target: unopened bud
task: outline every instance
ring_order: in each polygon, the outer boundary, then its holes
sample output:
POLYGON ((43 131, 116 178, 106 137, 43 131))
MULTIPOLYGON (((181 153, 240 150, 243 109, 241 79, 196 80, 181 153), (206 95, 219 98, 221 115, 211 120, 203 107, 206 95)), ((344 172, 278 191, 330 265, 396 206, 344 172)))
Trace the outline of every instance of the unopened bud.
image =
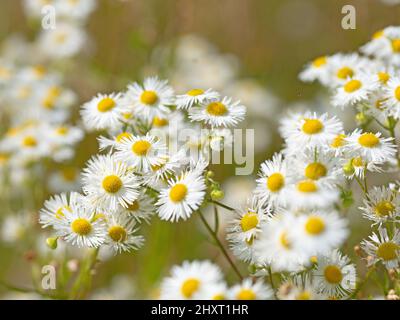
POLYGON ((224 198, 224 192, 221 190, 214 189, 216 190, 212 190, 210 195, 213 200, 220 200, 224 198))
POLYGON ((347 163, 343 166, 343 172, 348 176, 352 175, 353 173, 354 175, 355 169, 351 161, 347 163))
POLYGON ((368 118, 364 112, 360 112, 358 113, 357 113, 355 118, 356 118, 357 123, 361 125, 364 124, 366 124, 368 120, 368 118))
POLYGON ((208 178, 212 178, 216 175, 215 174, 213 171, 209 170, 208 172, 207 170, 206 177, 208 178))
POLYGON ((58 244, 58 237, 51 237, 46 239, 46 243, 49 248, 53 250, 57 248, 58 244))
POLYGON ((356 255, 360 257, 362 257, 362 252, 363 254, 361 247, 359 245, 355 245, 353 249, 356 255))

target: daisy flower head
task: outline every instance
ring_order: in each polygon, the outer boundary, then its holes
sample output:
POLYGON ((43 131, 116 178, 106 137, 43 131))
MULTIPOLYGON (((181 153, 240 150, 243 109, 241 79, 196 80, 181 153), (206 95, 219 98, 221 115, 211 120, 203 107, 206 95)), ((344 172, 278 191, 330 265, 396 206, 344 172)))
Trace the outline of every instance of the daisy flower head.
POLYGON ((164 160, 167 156, 167 149, 164 143, 156 137, 149 134, 144 135, 146 136, 131 136, 122 138, 121 143, 117 144, 115 154, 116 159, 127 162, 128 165, 132 166, 135 170, 145 172, 143 173, 151 172, 152 167, 160 166, 166 160, 164 160))
POLYGON ((168 80, 161 80, 156 77, 149 77, 144 80, 143 86, 135 82, 134 84, 128 85, 128 89, 125 95, 125 104, 132 110, 134 110, 135 114, 145 120, 151 120, 155 117, 164 117, 171 112, 170 108, 174 103, 174 91, 168 84, 168 80))
POLYGON ((361 157, 367 162, 387 162, 393 160, 396 152, 396 148, 392 141, 393 141, 393 138, 384 138, 380 132, 376 133, 368 132, 363 132, 359 129, 355 129, 349 136, 346 140, 346 150, 350 153, 361 157))
POLYGON ((310 264, 310 257, 297 247, 294 244, 294 239, 292 235, 292 231, 295 227, 297 220, 296 216, 288 212, 278 214, 262 225, 260 234, 254 245, 255 255, 258 264, 270 266, 274 272, 283 272, 281 271, 297 272, 303 270, 306 266, 310 264))
POLYGON ((102 216, 96 215, 89 207, 83 206, 76 207, 74 211, 63 210, 64 217, 57 225, 53 225, 57 232, 57 236, 62 237, 66 242, 79 247, 98 247, 104 243, 107 234, 106 225, 102 216))
POLYGON ((163 220, 167 220, 175 223, 181 219, 186 220, 200 207, 204 200, 206 187, 204 177, 196 170, 189 170, 184 172, 178 177, 168 181, 168 187, 161 190, 158 197, 158 201, 156 203, 158 215, 163 220))
POLYGON ((226 283, 225 283, 221 281, 220 282, 213 284, 208 285, 205 291, 204 295, 204 299, 207 300, 226 300, 228 295, 228 289, 226 283))
POLYGON ((294 114, 282 121, 280 129, 281 133, 287 144, 287 153, 295 153, 302 150, 306 147, 317 147, 326 146, 339 134, 343 132, 343 124, 334 116, 329 118, 327 113, 320 116, 315 113, 307 112, 304 114, 294 114))
POLYGON ((361 72, 371 64, 370 60, 355 53, 347 54, 343 54, 339 53, 330 57, 328 66, 329 70, 330 78, 330 86, 335 87, 347 82, 350 79, 358 76, 360 72, 361 72))
POLYGON ((323 254, 339 247, 347 237, 348 234, 347 223, 344 219, 339 217, 337 213, 333 211, 312 211, 307 214, 301 214, 298 216, 298 220, 293 230, 293 244, 311 256, 314 255, 323 254))
POLYGON ((374 32, 370 41, 363 45, 360 49, 361 52, 368 56, 373 56, 379 58, 384 58, 386 52, 388 47, 390 46, 390 40, 386 37, 384 28, 375 32, 374 32))
POLYGON ((385 228, 380 227, 377 233, 373 233, 369 238, 369 240, 363 240, 361 243, 361 247, 371 259, 368 259, 369 265, 372 265, 380 261, 384 264, 387 269, 399 268, 400 258, 400 231, 396 229, 394 233, 391 237, 385 228))
POLYGON ((246 278, 239 284, 234 285, 233 287, 229 289, 228 296, 233 300, 267 300, 272 299, 273 293, 270 287, 266 285, 262 279, 259 279, 254 282, 251 278, 246 278))
POLYGON ((111 138, 109 137, 102 136, 98 137, 99 147, 100 150, 103 151, 109 149, 112 151, 119 145, 123 142, 124 139, 128 139, 133 137, 133 133, 126 131, 119 131, 119 133, 117 133, 113 136, 111 138))
POLYGON ((247 205, 240 209, 234 212, 234 216, 227 230, 228 234, 227 238, 231 240, 237 240, 250 242, 254 240, 260 232, 260 228, 265 221, 267 221, 268 215, 268 211, 262 208, 258 202, 256 196, 247 201, 247 205))
POLYGON ((386 49, 383 59, 391 65, 398 66, 400 65, 400 27, 396 26, 389 26, 384 29, 384 33, 388 40, 388 44, 385 49, 386 49))
POLYGON ((121 93, 113 93, 109 94, 99 94, 86 103, 82 107, 81 114, 83 121, 85 125, 88 130, 93 130, 116 129, 121 127, 123 119, 122 114, 126 111, 126 107, 122 103, 122 98, 121 93))
POLYGON ((312 82, 316 80, 318 80, 321 84, 326 85, 328 85, 329 79, 328 56, 322 56, 315 58, 313 61, 308 63, 303 70, 299 75, 300 80, 304 82, 312 82))
POLYGON ((277 295, 280 300, 324 300, 325 296, 318 292, 318 288, 312 283, 310 276, 306 275, 304 279, 302 276, 295 276, 291 278, 286 279, 282 284, 278 291, 277 295))
POLYGON ((393 220, 397 218, 399 214, 400 204, 400 200, 398 192, 382 185, 381 187, 373 187, 368 193, 368 199, 364 199, 363 203, 363 207, 359 207, 362 211, 363 217, 376 223, 381 224, 389 220, 393 220))
POLYGON ((72 212, 78 210, 79 206, 83 205, 82 200, 83 196, 76 192, 71 192, 70 194, 64 193, 59 194, 52 197, 44 202, 44 208, 40 209, 39 223, 42 224, 43 228, 50 226, 57 227, 60 223, 66 219, 65 211, 72 212))
POLYGON ((342 133, 340 133, 334 137, 328 144, 328 149, 334 151, 335 157, 336 157, 342 154, 344 146, 345 146, 346 142, 345 137, 346 139, 346 134, 342 133))
POLYGON ((117 216, 124 216, 129 217, 135 220, 140 223, 140 222, 144 221, 148 223, 155 212, 153 203, 152 198, 146 195, 145 191, 141 191, 137 199, 130 203, 127 208, 120 207, 115 214, 117 216))
POLYGON ((368 101, 371 95, 374 91, 378 89, 379 83, 373 76, 365 74, 359 73, 358 75, 348 79, 341 84, 336 90, 332 98, 332 104, 336 107, 343 108, 351 106, 368 101))
POLYGON ((187 110, 196 105, 205 103, 205 102, 209 101, 213 101, 218 100, 220 96, 219 93, 210 88, 205 91, 202 89, 195 88, 195 89, 188 90, 185 94, 179 95, 177 95, 175 103, 178 109, 180 109, 187 110))
POLYGON ((232 238, 228 238, 229 243, 229 247, 235 257, 236 257, 240 260, 249 263, 255 263, 257 260, 257 258, 255 250, 255 243, 257 243, 258 239, 253 237, 248 240, 237 239, 239 238, 237 237, 230 237, 232 238))
POLYGON ((285 199, 283 196, 287 190, 287 187, 291 180, 288 174, 287 162, 286 161, 281 153, 277 153, 273 155, 272 160, 268 160, 261 164, 260 171, 258 175, 259 177, 256 181, 257 185, 255 193, 258 197, 263 205, 269 204, 273 205, 277 205, 284 204, 285 199))
POLYGON ((399 119, 400 117, 400 77, 393 77, 387 82, 387 87, 383 89, 384 94, 384 98, 382 101, 382 107, 387 110, 386 111, 388 115, 394 117, 395 119, 399 119))
POLYGON ((318 257, 317 269, 313 272, 315 284, 319 291, 331 297, 338 298, 349 295, 356 285, 356 270, 355 265, 350 263, 350 259, 346 256, 341 254, 339 250, 335 250, 329 255, 325 255, 318 257))
POLYGON ((164 279, 161 285, 160 299, 186 300, 197 299, 201 300, 209 298, 209 287, 222 282, 222 274, 218 266, 208 261, 184 261, 182 265, 173 267, 170 276, 164 279))
POLYGON ((107 229, 107 235, 104 243, 111 247, 115 254, 123 252, 127 252, 139 249, 143 245, 144 237, 135 235, 138 229, 137 229, 135 220, 125 216, 120 215, 116 216, 114 215, 106 219, 107 229))
POLYGON ((89 160, 88 165, 83 171, 83 190, 85 193, 90 204, 97 207, 101 210, 109 210, 114 211, 120 206, 127 208, 130 204, 138 198, 139 194, 138 187, 139 189, 140 181, 133 173, 124 162, 117 160, 113 155, 99 155, 89 160))
POLYGON ((235 126, 244 119, 246 112, 246 107, 240 104, 240 101, 232 102, 232 99, 228 97, 225 97, 221 100, 206 100, 199 106, 194 107, 189 110, 189 116, 190 120, 197 122, 202 122, 207 125, 211 126, 212 128, 219 127, 231 127, 235 126))

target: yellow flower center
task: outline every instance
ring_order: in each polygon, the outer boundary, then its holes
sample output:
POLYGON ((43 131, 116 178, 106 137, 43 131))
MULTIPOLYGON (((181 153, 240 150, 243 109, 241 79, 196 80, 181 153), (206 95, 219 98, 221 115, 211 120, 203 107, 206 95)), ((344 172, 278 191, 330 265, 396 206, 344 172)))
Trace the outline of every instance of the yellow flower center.
POLYGON ((312 63, 314 67, 318 68, 326 64, 327 63, 327 59, 326 56, 322 56, 317 58, 312 62, 314 63, 312 63))
POLYGON ((310 292, 306 291, 303 291, 298 294, 297 294, 295 299, 298 300, 309 300, 311 299, 311 295, 310 292))
POLYGON ((379 258, 383 259, 384 261, 388 261, 392 260, 397 259, 398 255, 397 252, 400 248, 400 246, 398 244, 391 242, 387 242, 380 244, 377 250, 377 254, 379 258))
POLYGON ((256 298, 256 296, 253 290, 249 289, 241 289, 236 296, 237 300, 255 300, 256 298))
POLYGON ((142 103, 147 105, 151 105, 155 104, 158 100, 158 96, 156 92, 151 90, 146 90, 141 94, 140 99, 142 103))
POLYGON ((392 44, 392 48, 393 52, 398 53, 400 53, 400 39, 393 39, 391 43, 392 44))
POLYGON ((357 158, 353 158, 351 162, 353 166, 357 167, 361 167, 364 166, 364 162, 361 157, 355 157, 357 158))
POLYGON ((116 225, 115 226, 111 226, 108 230, 108 234, 111 239, 116 242, 123 242, 125 241, 127 237, 127 233, 125 229, 122 226, 116 225))
POLYGON ((346 136, 344 134, 340 134, 334 138, 331 144, 332 149, 333 148, 337 148, 341 147, 345 144, 345 140, 344 140, 346 136))
POLYGON ((116 142, 121 143, 124 139, 128 139, 132 137, 132 134, 128 132, 123 132, 121 133, 115 138, 116 142))
POLYGON ((377 146, 380 142, 379 138, 374 134, 372 133, 363 133, 358 139, 359 144, 364 147, 369 148, 373 148, 377 146))
POLYGON ((92 226, 90 222, 86 219, 82 218, 78 218, 72 222, 71 227, 73 232, 81 236, 84 236, 89 234, 92 230, 92 226))
POLYGON ((35 147, 37 144, 37 140, 32 136, 28 136, 23 139, 23 145, 27 147, 35 147))
POLYGON ((395 97, 399 102, 400 100, 400 86, 398 86, 397 88, 396 86, 395 93, 395 97))
POLYGON ((374 209, 374 213, 378 216, 380 217, 384 217, 389 215, 393 213, 395 209, 395 206, 389 201, 384 201, 386 200, 379 202, 375 205, 374 209))
POLYGON ((315 236, 313 235, 318 235, 322 233, 325 229, 325 224, 322 218, 318 216, 310 216, 307 220, 305 224, 305 231, 309 234, 315 236))
POLYGON ((351 93, 356 91, 360 89, 362 86, 362 85, 361 81, 357 80, 354 79, 349 81, 344 85, 344 89, 347 93, 351 93))
POLYGON ((324 276, 327 282, 331 284, 338 284, 342 281, 343 277, 343 275, 340 268, 338 266, 334 265, 329 265, 325 267, 324 272, 324 276))
POLYGON ((344 80, 350 77, 352 77, 354 76, 354 72, 351 68, 347 67, 342 67, 344 68, 340 68, 337 72, 337 77, 344 80))
POLYGON ((163 127, 169 124, 168 119, 162 118, 156 116, 156 117, 153 118, 153 125, 156 127, 163 127))
POLYGON ((137 140, 132 146, 132 150, 136 155, 141 156, 145 156, 148 152, 151 147, 151 143, 145 140, 137 140))
POLYGON ((242 231, 246 232, 257 227, 259 220, 258 222, 258 217, 256 213, 252 212, 247 212, 241 219, 240 223, 242 231))
POLYGON ((317 186, 314 181, 310 180, 303 180, 298 183, 297 186, 298 191, 305 193, 312 193, 317 191, 318 190, 317 186))
POLYGON ((69 130, 69 128, 67 127, 59 127, 56 129, 56 133, 59 135, 63 136, 67 134, 69 130))
POLYGON ((225 296, 222 294, 217 294, 213 296, 212 300, 225 300, 225 296))
POLYGON ((114 175, 111 175, 107 176, 103 179, 102 184, 104 190, 109 193, 117 193, 121 188, 123 184, 121 180, 118 176, 114 175))
POLYGON ((316 162, 308 165, 307 166, 305 169, 305 175, 308 179, 317 180, 321 178, 322 177, 326 176, 327 172, 327 169, 323 164, 316 162))
POLYGON ((279 240, 280 244, 286 249, 290 249, 291 247, 291 245, 290 241, 289 241, 287 236, 287 232, 282 232, 280 235, 279 240))
POLYGON ((214 116, 222 116, 226 114, 228 110, 224 104, 220 102, 211 102, 207 107, 207 113, 208 113, 214 116))
POLYGON ((270 191, 275 192, 279 191, 284 185, 285 181, 285 180, 282 174, 280 173, 274 173, 268 177, 267 180, 267 187, 270 191))
POLYGON ((169 194, 170 199, 174 202, 180 202, 186 197, 188 190, 188 189, 185 184, 178 183, 171 188, 169 194))
POLYGON ((204 90, 200 89, 192 89, 188 91, 187 94, 188 95, 192 96, 196 96, 200 95, 204 93, 204 90))
POLYGON ((181 289, 182 294, 185 298, 190 299, 193 295, 199 288, 200 286, 200 282, 198 279, 194 278, 190 278, 186 280, 183 282, 181 289))
POLYGON ((97 105, 97 108, 99 112, 108 112, 114 108, 116 104, 114 100, 112 98, 106 97, 99 101, 97 105))
POLYGON ((378 76, 379 80, 381 83, 385 84, 389 81, 390 77, 390 75, 388 73, 384 72, 378 72, 378 76))
POLYGON ((383 36, 384 33, 383 30, 379 30, 377 31, 373 34, 372 39, 377 39, 383 36))
POLYGON ((323 125, 321 121, 317 119, 305 119, 305 121, 302 127, 303 132, 310 135, 319 133, 323 129, 323 125))

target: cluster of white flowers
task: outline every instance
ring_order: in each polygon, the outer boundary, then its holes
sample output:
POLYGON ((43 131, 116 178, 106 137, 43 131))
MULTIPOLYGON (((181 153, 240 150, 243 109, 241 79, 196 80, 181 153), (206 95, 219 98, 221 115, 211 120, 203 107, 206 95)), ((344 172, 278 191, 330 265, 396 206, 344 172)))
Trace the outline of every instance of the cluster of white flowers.
POLYGON ((245 114, 245 107, 229 98, 221 96, 213 90, 193 89, 182 95, 175 95, 173 90, 166 81, 154 77, 145 79, 143 85, 136 83, 130 84, 124 93, 99 94, 82 106, 81 114, 87 130, 102 130, 107 135, 98 138, 101 153, 89 161, 82 174, 83 194, 73 192, 67 195, 63 193, 46 201, 45 208, 41 211, 40 222, 44 227, 51 226, 56 230, 56 236, 74 245, 90 247, 111 247, 115 252, 128 251, 139 248, 142 244, 144 238, 135 234, 141 221, 149 222, 151 216, 155 211, 161 219, 173 222, 187 219, 205 203, 208 185, 206 174, 208 154, 212 151, 210 145, 221 130, 235 125, 243 119, 245 114), (200 135, 180 144, 175 151, 168 142, 170 137, 168 129, 173 126, 178 132, 189 128, 191 134, 200 135), (199 153, 191 153, 193 140, 199 153), (201 125, 209 129, 204 134, 199 131, 201 125), (194 125, 198 126, 196 130, 191 129, 194 125))

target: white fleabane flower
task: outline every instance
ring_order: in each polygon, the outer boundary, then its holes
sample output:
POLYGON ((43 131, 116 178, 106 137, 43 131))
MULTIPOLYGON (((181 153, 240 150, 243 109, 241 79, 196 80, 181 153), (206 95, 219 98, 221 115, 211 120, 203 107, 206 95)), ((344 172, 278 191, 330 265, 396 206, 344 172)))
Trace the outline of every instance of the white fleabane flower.
POLYGON ((392 116, 396 119, 400 119, 400 78, 398 77, 393 77, 388 81, 387 86, 384 90, 384 98, 382 101, 382 106, 386 111, 388 115, 392 116))
POLYGON ((345 138, 347 143, 345 148, 348 152, 357 156, 361 156, 365 161, 370 162, 383 162, 392 161, 394 157, 396 152, 396 148, 392 141, 393 141, 393 138, 383 138, 380 132, 376 133, 366 132, 363 133, 360 129, 356 129, 349 137, 345 138))
POLYGON ((333 298, 340 298, 349 295, 356 285, 356 270, 355 265, 350 263, 350 259, 346 256, 341 254, 339 250, 335 250, 329 255, 325 255, 318 257, 318 264, 317 268, 313 273, 316 287, 322 292, 333 298))
POLYGON ((93 130, 114 129, 118 128, 122 126, 123 116, 122 114, 128 109, 122 104, 121 93, 113 93, 107 95, 103 94, 99 94, 91 100, 82 106, 81 114, 84 124, 88 130, 93 130))
POLYGON ((310 256, 294 245, 293 240, 292 231, 295 227, 297 220, 295 216, 288 212, 284 212, 275 216, 262 225, 261 230, 262 231, 254 245, 255 254, 254 252, 258 264, 270 266, 274 272, 283 272, 281 271, 297 272, 303 270, 306 266, 310 264, 310 256))
POLYGON ((160 166, 167 155, 167 150, 164 143, 156 137, 147 134, 144 136, 131 136, 122 138, 121 142, 116 145, 116 150, 114 154, 116 158, 121 161, 125 161, 128 165, 132 166, 134 170, 141 171, 144 173, 150 172, 154 166, 160 166))
POLYGON ((184 261, 182 265, 173 267, 171 271, 171 276, 164 279, 161 285, 160 299, 176 299, 180 300, 203 299, 209 298, 208 288, 222 282, 222 274, 218 266, 215 265, 208 261, 192 261, 194 262, 184 261))
POLYGON ((387 269, 398 268, 400 261, 400 231, 396 229, 394 233, 391 237, 385 228, 379 228, 377 233, 373 233, 370 237, 369 235, 369 240, 363 240, 361 244, 362 249, 364 250, 371 259, 368 260, 369 265, 376 264, 379 260, 383 263, 387 269))
POLYGON ((385 35, 385 31, 383 30, 378 30, 372 35, 372 39, 367 43, 360 48, 360 51, 366 55, 381 58, 385 56, 386 48, 391 45, 389 40, 385 35))
POLYGON ((168 181, 168 187, 161 190, 156 205, 158 214, 161 219, 173 222, 179 221, 180 219, 187 220, 192 214, 192 213, 198 209, 204 200, 206 186, 205 184, 204 177, 197 170, 188 170, 177 177, 168 181))
POLYGON ((335 117, 330 117, 326 114, 319 116, 315 113, 307 112, 304 114, 294 114, 289 117, 284 119, 281 124, 280 131, 287 144, 287 153, 292 154, 302 150, 306 147, 315 147, 326 146, 339 134, 343 132, 343 127, 341 122, 335 117))
POLYGON ((204 101, 200 106, 193 107, 189 111, 189 118, 193 121, 202 122, 207 125, 209 125, 213 128, 218 127, 232 127, 236 125, 243 120, 246 112, 246 108, 240 104, 240 101, 232 102, 232 98, 225 97, 221 100, 204 101))
POLYGON ((350 78, 337 88, 332 99, 332 104, 336 107, 344 108, 346 107, 355 105, 360 103, 367 102, 372 93, 379 88, 379 82, 370 75, 365 74, 361 74, 351 78, 350 78))
POLYGON ((270 287, 264 283, 262 279, 259 279, 254 282, 251 278, 246 278, 239 284, 235 285, 229 289, 228 294, 229 298, 233 300, 265 300, 272 299, 273 293, 270 287))
POLYGON ((195 88, 188 91, 185 94, 181 95, 177 95, 175 103, 178 109, 181 109, 186 110, 198 104, 202 104, 206 101, 213 101, 218 99, 219 97, 219 93, 211 89, 208 89, 205 91, 202 89, 195 88))
POLYGON ((117 145, 121 144, 124 139, 128 139, 133 137, 132 133, 126 131, 122 131, 111 138, 103 136, 98 137, 99 147, 100 150, 103 151, 109 149, 112 151, 116 148, 117 145))
POLYGON ((373 187, 368 193, 368 199, 364 199, 363 203, 363 207, 358 208, 363 211, 363 217, 376 223, 381 224, 389 220, 393 220, 397 218, 399 214, 400 204, 400 198, 397 190, 391 190, 390 188, 382 186, 383 187, 373 187))
POLYGON ((281 196, 284 194, 287 189, 287 186, 290 182, 290 178, 288 177, 288 173, 287 164, 283 157, 281 153, 276 153, 272 158, 272 160, 268 160, 261 164, 261 168, 258 175, 259 177, 256 181, 257 185, 255 193, 263 204, 268 204, 275 205, 284 204, 285 198, 281 196))
POLYGON ((302 251, 310 255, 314 255, 323 254, 339 247, 347 237, 348 233, 347 227, 347 223, 344 219, 340 218, 336 212, 330 211, 325 212, 320 210, 298 216, 298 220, 292 231, 293 241, 293 245, 298 247, 302 251))
POLYGON ((168 81, 164 80, 160 80, 156 77, 149 77, 144 80, 143 86, 137 83, 136 82, 128 86, 128 90, 125 94, 124 98, 126 106, 136 114, 139 117, 145 120, 151 120, 155 117, 164 117, 171 112, 170 106, 174 105, 174 93, 172 88, 168 85, 168 81))
POLYGON ((304 69, 299 75, 300 80, 304 82, 311 82, 317 80, 322 84, 324 85, 328 85, 329 83, 329 76, 328 61, 329 57, 325 56, 321 56, 316 58, 311 62, 306 65, 304 69))
POLYGON ((120 206, 127 208, 132 203, 136 200, 139 195, 138 188, 140 184, 139 178, 128 167, 124 162, 116 160, 112 155, 100 155, 88 161, 88 166, 84 169, 82 174, 83 178, 83 190, 87 196, 88 200, 90 204, 99 208, 114 211, 120 206))
POLYGON ((311 278, 307 274, 305 277, 301 275, 298 275, 288 279, 281 285, 281 287, 277 294, 280 300, 325 300, 326 296, 319 292, 318 288, 313 284, 311 278))
POLYGON ((144 237, 135 235, 137 230, 136 224, 135 220, 130 218, 126 216, 119 215, 117 216, 113 216, 106 220, 107 226, 107 236, 105 242, 105 244, 110 246, 115 253, 126 252, 139 249, 143 245, 144 237))
POLYGON ((115 214, 115 216, 127 216, 139 222, 146 221, 144 222, 149 223, 152 216, 154 215, 155 211, 154 205, 154 201, 142 191, 136 200, 130 203, 127 208, 120 207, 115 214))

